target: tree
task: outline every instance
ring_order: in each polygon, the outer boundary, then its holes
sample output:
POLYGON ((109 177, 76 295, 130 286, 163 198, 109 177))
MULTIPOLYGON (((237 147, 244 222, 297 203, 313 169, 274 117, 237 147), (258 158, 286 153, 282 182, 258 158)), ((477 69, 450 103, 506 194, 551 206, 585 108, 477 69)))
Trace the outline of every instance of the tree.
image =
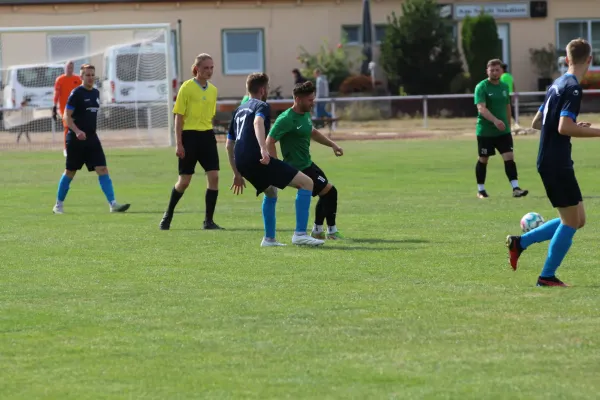
POLYGON ((480 15, 473 17, 468 16, 463 20, 462 31, 462 48, 472 81, 473 87, 482 80, 487 78, 486 72, 487 66, 487 62, 492 59, 501 58, 501 42, 498 36, 496 23, 493 17, 482 12, 480 15))
POLYGON ((450 85, 454 77, 462 73, 463 69, 458 50, 453 38, 451 26, 440 16, 437 2, 433 0, 408 0, 402 4, 402 16, 398 17, 395 13, 388 17, 388 25, 381 49, 381 66, 387 74, 390 88, 393 93, 398 93, 398 89, 401 85, 407 94, 427 94, 450 93, 450 85))
POLYGON ((316 68, 320 69, 322 74, 327 76, 331 91, 337 91, 342 82, 351 74, 351 70, 356 63, 355 57, 351 57, 347 49, 345 37, 335 48, 331 48, 327 41, 323 41, 317 52, 313 54, 308 52, 304 47, 299 47, 300 53, 297 58, 304 66, 301 71, 304 77, 311 80, 313 79, 313 72, 316 68))

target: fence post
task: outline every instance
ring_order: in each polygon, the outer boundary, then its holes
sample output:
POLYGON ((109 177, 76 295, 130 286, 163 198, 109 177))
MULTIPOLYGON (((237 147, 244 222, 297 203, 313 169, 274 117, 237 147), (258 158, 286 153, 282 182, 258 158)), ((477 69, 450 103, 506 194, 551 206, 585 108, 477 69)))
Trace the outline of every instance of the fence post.
MULTIPOLYGON (((331 115, 334 120, 336 117, 336 106, 335 99, 332 98, 331 101, 331 115)), ((332 122, 332 130, 336 130, 337 128, 337 122, 332 122)))
MULTIPOLYGON (((519 97, 517 93, 514 93, 514 109, 515 115, 513 116, 516 124, 519 124, 519 97)), ((510 126, 510 121, 508 121, 508 122, 510 126)))
POLYGON ((423 126, 426 130, 428 127, 428 106, 427 95, 423 96, 423 126))

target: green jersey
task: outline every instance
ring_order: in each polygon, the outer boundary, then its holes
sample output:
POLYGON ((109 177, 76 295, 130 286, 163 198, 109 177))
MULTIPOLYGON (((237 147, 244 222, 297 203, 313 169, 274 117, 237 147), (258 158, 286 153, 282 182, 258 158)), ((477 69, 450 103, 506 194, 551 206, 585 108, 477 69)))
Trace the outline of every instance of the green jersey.
POLYGON ((498 136, 506 134, 510 134, 510 126, 507 113, 507 107, 510 103, 509 88, 505 83, 501 82, 497 84, 493 84, 486 79, 480 82, 475 88, 474 101, 475 104, 483 103, 492 115, 505 123, 505 131, 498 130, 494 124, 486 119, 479 113, 477 119, 476 136, 498 136))
POLYGON ((296 113, 290 108, 279 115, 269 132, 269 136, 279 141, 284 161, 301 171, 309 167, 312 163, 310 152, 310 144, 313 128, 311 115, 309 112, 302 114, 296 113))
POLYGON ((512 75, 509 73, 507 72, 502 74, 500 78, 500 81, 506 84, 509 88, 509 93, 514 93, 514 79, 512 75))
POLYGON ((249 95, 245 95, 242 100, 241 103, 242 104, 246 103, 250 98, 249 99, 249 95))

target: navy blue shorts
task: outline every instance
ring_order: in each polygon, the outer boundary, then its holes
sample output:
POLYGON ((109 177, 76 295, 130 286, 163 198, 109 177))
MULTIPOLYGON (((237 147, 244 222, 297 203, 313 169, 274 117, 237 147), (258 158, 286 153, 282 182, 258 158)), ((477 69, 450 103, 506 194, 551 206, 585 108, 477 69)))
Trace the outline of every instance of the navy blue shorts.
POLYGON ((287 187, 298 173, 299 171, 290 165, 278 159, 271 158, 269 164, 263 166, 259 161, 248 163, 235 164, 238 170, 246 180, 254 186, 256 190, 257 196, 271 186, 283 189, 287 187))
POLYGON ((68 133, 66 141, 66 150, 67 154, 66 159, 66 170, 75 171, 82 169, 84 163, 90 172, 95 170, 96 167, 103 167, 107 165, 105 156, 99 137, 90 135, 84 140, 77 139, 75 135, 71 133, 68 133))
POLYGON ((568 207, 577 205, 583 200, 581 192, 573 170, 565 168, 566 169, 540 170, 539 173, 545 188, 548 197, 553 207, 558 208, 568 207))

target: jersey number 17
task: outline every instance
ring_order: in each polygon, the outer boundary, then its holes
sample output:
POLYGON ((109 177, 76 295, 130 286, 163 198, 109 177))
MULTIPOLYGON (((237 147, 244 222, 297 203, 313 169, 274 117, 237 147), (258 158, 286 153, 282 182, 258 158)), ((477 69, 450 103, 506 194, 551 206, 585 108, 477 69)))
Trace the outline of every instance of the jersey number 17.
POLYGON ((244 116, 240 116, 236 118, 236 140, 239 140, 241 137, 242 130, 247 114, 242 115, 244 116))

